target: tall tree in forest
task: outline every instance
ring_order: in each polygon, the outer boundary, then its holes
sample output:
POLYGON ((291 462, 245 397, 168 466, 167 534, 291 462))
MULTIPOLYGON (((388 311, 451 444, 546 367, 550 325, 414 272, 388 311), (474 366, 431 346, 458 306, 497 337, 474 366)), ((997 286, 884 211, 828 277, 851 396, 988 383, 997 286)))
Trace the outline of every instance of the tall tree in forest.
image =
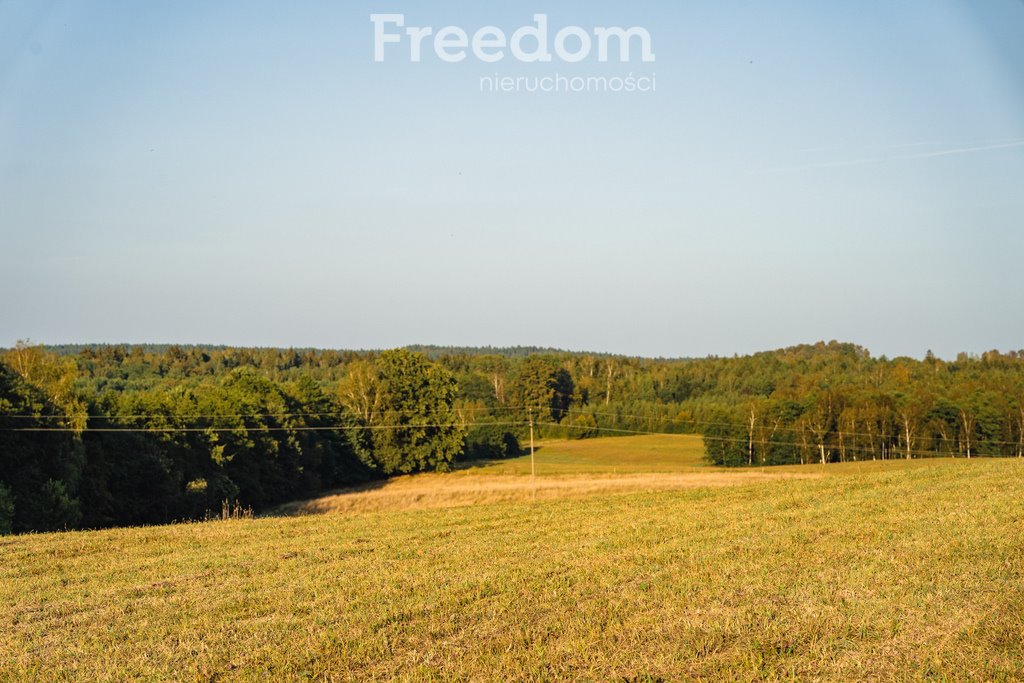
POLYGON ((338 386, 337 392, 340 402, 367 425, 372 423, 380 418, 381 398, 379 377, 375 366, 372 361, 365 359, 357 359, 348 364, 347 373, 338 386))
POLYGON ((521 364, 516 379, 516 400, 519 406, 530 409, 547 411, 549 419, 558 422, 567 415, 574 391, 574 383, 570 373, 548 358, 534 356, 528 358, 521 364))
POLYGON ((476 367, 485 375, 493 390, 494 399, 502 406, 506 405, 506 387, 509 364, 506 358, 495 355, 485 355, 476 360, 476 367))
MULTIPOLYGON (((85 453, 79 437, 71 431, 48 431, 55 428, 62 429, 68 425, 67 414, 51 400, 51 393, 26 380, 5 363, 0 363, 0 487, 4 488, 2 495, 3 516, 9 520, 3 524, 15 531, 47 531, 74 528, 82 518, 77 493, 85 460, 85 453), (25 431, 39 429, 45 431, 25 431)), ((29 373, 36 381, 45 381, 43 375, 29 373)), ((42 358, 40 362, 49 363, 49 359, 42 358)))
POLYGON ((458 387, 450 372, 438 364, 429 361, 425 356, 402 349, 383 352, 377 362, 379 386, 383 411, 380 424, 372 426, 372 461, 385 474, 425 471, 446 471, 463 448, 464 430, 453 405, 458 387))

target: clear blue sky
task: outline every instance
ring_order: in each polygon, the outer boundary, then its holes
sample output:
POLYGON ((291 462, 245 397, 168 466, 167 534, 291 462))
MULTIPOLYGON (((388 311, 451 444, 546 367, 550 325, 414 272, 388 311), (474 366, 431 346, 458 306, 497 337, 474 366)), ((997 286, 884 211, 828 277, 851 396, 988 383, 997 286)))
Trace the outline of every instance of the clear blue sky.
POLYGON ((202 342, 246 345, 384 347, 408 344, 541 345, 648 355, 732 354, 832 338, 861 343, 877 354, 916 355, 1024 347, 1024 3, 1017 0, 872 2, 542 2, 521 10, 484 2, 153 2, 5 0, 0 12, 0 346, 25 337, 44 342, 202 342), (642 26, 652 34, 656 63, 443 63, 431 55, 413 65, 396 49, 383 64, 373 62, 372 12, 404 13, 411 25, 516 28, 547 12, 552 26, 642 26), (480 93, 480 76, 552 74, 657 75, 655 93, 480 93))

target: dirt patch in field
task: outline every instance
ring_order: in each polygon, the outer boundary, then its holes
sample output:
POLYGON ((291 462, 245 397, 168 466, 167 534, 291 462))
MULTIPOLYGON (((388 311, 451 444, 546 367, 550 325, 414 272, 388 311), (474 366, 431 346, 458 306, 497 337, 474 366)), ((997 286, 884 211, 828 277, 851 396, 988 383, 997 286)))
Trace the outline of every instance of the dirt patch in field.
POLYGON ((384 510, 402 510, 450 507, 511 501, 545 500, 601 494, 725 487, 786 479, 803 479, 820 477, 817 473, 748 471, 669 474, 575 475, 538 477, 535 481, 528 476, 494 476, 422 475, 403 477, 365 487, 346 490, 316 499, 284 505, 273 511, 272 515, 300 515, 334 513, 354 513, 384 510))

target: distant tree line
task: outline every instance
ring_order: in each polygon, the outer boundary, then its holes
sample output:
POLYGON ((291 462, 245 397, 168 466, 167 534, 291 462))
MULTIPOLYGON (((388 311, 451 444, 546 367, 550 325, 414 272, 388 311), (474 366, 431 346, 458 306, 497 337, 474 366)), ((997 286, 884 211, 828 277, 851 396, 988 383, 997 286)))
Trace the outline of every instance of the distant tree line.
POLYGON ((539 436, 579 438, 648 432, 704 434, 708 460, 722 466, 744 466, 898 458, 1024 456, 1024 352, 993 352, 950 360, 873 357, 860 346, 829 342, 733 358, 649 359, 537 349, 471 349, 424 347, 383 352, 167 346, 73 346, 46 348, 23 344, 0 355, 0 532, 155 523, 200 517, 226 500, 262 510, 292 499, 395 474, 450 468, 455 461, 517 455, 531 418, 539 436))
POLYGON ((791 380, 777 384, 770 393, 743 397, 709 417, 704 432, 709 459, 719 465, 760 465, 930 457, 1024 456, 1024 360, 1019 353, 1001 354, 992 351, 977 359, 962 357, 950 364, 928 355, 923 362, 906 359, 882 362, 865 357, 853 358, 846 369, 828 367, 792 376, 791 380))

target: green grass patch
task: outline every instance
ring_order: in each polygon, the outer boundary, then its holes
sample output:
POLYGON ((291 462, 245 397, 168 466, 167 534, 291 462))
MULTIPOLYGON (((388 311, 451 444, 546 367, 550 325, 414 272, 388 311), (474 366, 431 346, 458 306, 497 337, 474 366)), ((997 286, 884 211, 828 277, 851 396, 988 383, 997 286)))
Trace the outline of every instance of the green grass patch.
MULTIPOLYGON (((535 456, 538 475, 566 474, 663 473, 688 472, 706 468, 703 440, 699 435, 644 435, 578 440, 546 440, 537 442, 535 456)), ((460 469, 483 474, 530 474, 530 455, 511 459, 464 463, 460 469)))

